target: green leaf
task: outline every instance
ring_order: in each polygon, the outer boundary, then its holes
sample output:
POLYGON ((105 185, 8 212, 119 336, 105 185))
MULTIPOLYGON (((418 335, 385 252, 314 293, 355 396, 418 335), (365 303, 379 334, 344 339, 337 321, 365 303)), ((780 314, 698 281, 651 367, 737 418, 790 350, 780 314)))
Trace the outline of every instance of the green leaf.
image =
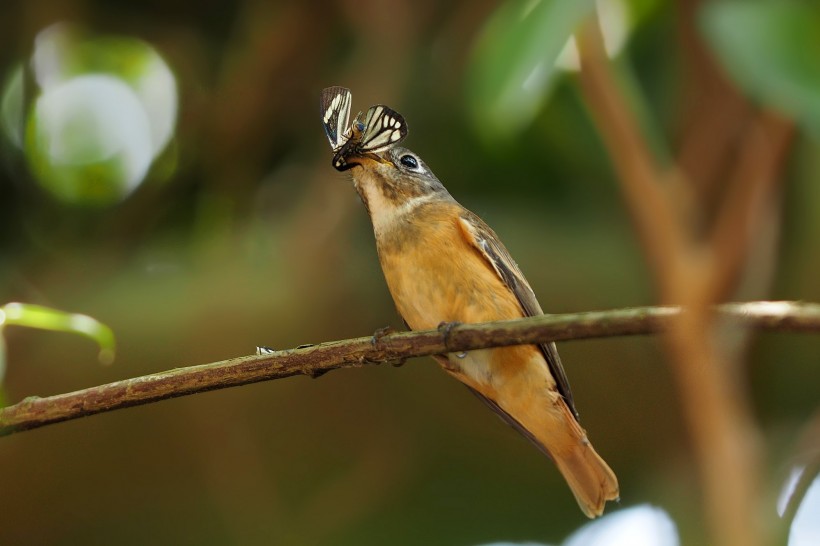
POLYGON ((74 333, 86 336, 96 342, 100 349, 98 357, 102 363, 107 364, 113 362, 115 351, 115 341, 113 332, 109 327, 93 318, 86 315, 68 313, 58 310, 38 305, 18 303, 8 303, 0 308, 0 329, 7 325, 13 325, 46 330, 74 333))
POLYGON ((814 3, 783 0, 766 1, 734 0, 705 3, 700 15, 702 31, 729 76, 750 96, 792 117, 799 122, 804 122, 820 130, 820 12, 814 3))
POLYGON ((511 0, 501 6, 491 17, 484 29, 475 48, 469 65, 467 97, 471 116, 476 127, 483 136, 491 139, 508 137, 523 129, 532 121, 548 95, 554 80, 556 59, 582 19, 593 9, 594 0, 511 0))

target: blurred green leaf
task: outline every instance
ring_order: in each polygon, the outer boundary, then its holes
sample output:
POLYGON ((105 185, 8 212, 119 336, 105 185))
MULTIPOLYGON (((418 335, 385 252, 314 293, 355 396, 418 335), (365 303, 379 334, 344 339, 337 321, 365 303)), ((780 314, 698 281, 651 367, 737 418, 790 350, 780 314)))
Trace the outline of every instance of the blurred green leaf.
POLYGON ((728 74, 749 95, 815 128, 820 130, 820 13, 815 2, 777 1, 724 0, 705 4, 701 14, 702 31, 728 74))
POLYGON ((98 359, 105 364, 113 362, 115 351, 115 341, 113 332, 109 327, 93 318, 82 314, 74 314, 42 306, 12 302, 0 307, 0 328, 9 325, 21 326, 46 330, 73 333, 83 335, 95 341, 100 348, 98 359))
POLYGON ((9 141, 19 148, 23 146, 24 110, 24 98, 25 94, 24 73, 22 64, 18 63, 9 72, 4 82, 0 98, 0 125, 9 141))
MULTIPOLYGON (((92 37, 79 27, 62 23, 50 26, 39 33, 31 59, 32 74, 39 87, 37 95, 28 111, 25 134, 25 156, 36 179, 49 193, 68 204, 104 206, 120 203, 145 181, 153 161, 167 146, 173 136, 176 124, 178 96, 175 78, 169 66, 151 45, 128 36, 92 37)), ((22 120, 12 120, 6 110, 13 112, 15 94, 7 91, 8 100, 3 103, 4 120, 21 126, 22 120)), ((166 162, 166 168, 176 164, 166 162)))
POLYGON ((108 73, 119 77, 132 88, 145 109, 148 119, 154 155, 161 153, 172 138, 176 123, 178 96, 176 81, 170 67, 152 46, 140 40, 124 36, 106 36, 78 42, 75 56, 80 67, 76 75, 92 72, 108 73))
POLYGON ((522 129, 532 121, 549 93, 555 75, 555 60, 583 17, 593 8, 594 0, 514 0, 504 4, 492 16, 475 46, 469 68, 467 97, 473 122, 484 138, 495 139, 508 137, 522 129))
POLYGON ((624 0, 629 11, 631 23, 634 27, 642 24, 656 16, 668 4, 662 0, 624 0))
POLYGON ((134 91, 118 78, 104 74, 90 74, 56 84, 45 91, 35 102, 30 114, 27 127, 25 151, 29 164, 39 183, 53 195, 66 203, 85 205, 109 205, 121 201, 141 183, 152 162, 152 146, 149 121, 144 109, 134 91))

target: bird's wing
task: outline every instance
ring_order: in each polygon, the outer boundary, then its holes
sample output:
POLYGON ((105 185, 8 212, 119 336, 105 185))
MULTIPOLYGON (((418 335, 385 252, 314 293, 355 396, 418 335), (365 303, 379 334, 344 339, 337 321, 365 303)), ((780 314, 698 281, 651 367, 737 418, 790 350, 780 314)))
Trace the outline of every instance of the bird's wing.
MULTIPOLYGON (((500 417, 503 421, 521 434, 535 445, 536 447, 550 458, 553 459, 552 454, 547 450, 545 445, 528 429, 524 426, 508 412, 502 408, 494 401, 466 382, 461 382, 478 398, 500 417)), ((430 355, 446 370, 451 370, 451 364, 446 355, 430 355)), ((460 374, 454 374, 458 379, 460 374)))
MULTIPOLYGON (((459 218, 459 226, 464 237, 487 261, 505 285, 512 291, 522 308, 526 316, 535 316, 544 314, 531 288, 517 265, 491 228, 484 223, 479 217, 469 211, 465 211, 459 218)), ((550 342, 538 345, 542 352, 551 373, 556 382, 558 390, 566 402, 573 415, 578 418, 570 386, 554 343, 550 342)))

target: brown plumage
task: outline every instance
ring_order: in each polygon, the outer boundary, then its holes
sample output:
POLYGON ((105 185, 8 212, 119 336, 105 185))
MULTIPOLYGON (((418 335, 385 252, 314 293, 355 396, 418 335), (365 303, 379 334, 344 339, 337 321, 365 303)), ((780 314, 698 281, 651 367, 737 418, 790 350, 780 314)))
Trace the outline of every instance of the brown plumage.
MULTIPOLYGON (((408 150, 395 146, 377 153, 355 153, 344 158, 357 190, 371 216, 381 265, 388 285, 400 315, 412 330, 435 328, 443 322, 469 323, 516 318, 542 314, 542 310, 522 273, 494 232, 477 216, 457 203, 422 161, 408 150)), ((465 355, 440 355, 435 358, 447 372, 465 384, 508 422, 554 460, 570 487, 584 513, 589 517, 601 516, 606 500, 618 499, 618 483, 613 472, 593 448, 578 421, 569 385, 554 343, 470 351, 465 355)))

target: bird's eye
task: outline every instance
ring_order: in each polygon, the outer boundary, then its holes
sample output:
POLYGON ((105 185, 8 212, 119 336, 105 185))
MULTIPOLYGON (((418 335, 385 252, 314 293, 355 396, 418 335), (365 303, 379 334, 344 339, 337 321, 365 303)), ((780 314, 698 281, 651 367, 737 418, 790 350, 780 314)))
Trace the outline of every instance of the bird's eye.
POLYGON ((401 164, 410 169, 417 169, 419 165, 418 166, 418 161, 413 155, 408 154, 401 156, 400 160, 399 160, 401 164))

